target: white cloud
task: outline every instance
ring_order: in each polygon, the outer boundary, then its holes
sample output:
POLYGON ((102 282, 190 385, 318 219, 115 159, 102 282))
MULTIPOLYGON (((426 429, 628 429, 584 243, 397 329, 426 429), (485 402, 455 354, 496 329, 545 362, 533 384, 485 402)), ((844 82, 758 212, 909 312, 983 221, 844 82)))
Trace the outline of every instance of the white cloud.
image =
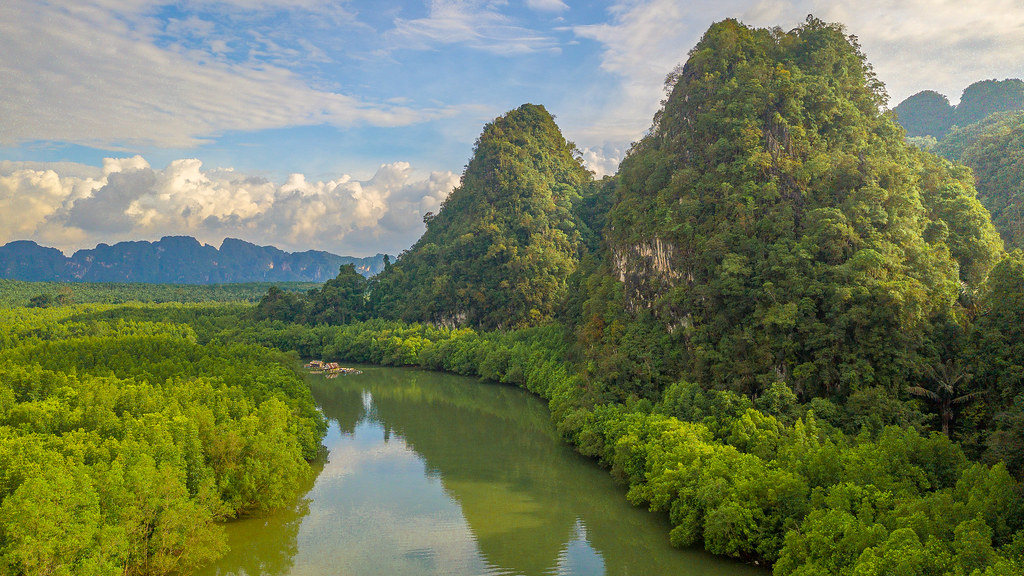
MULTIPOLYGON (((102 0, 48 3, 37 0, 7 0, 0 23, 0 34, 5 46, 0 52, 0 77, 4 77, 4 92, 0 99, 5 126, 0 132, 0 145, 10 146, 25 141, 49 140, 104 147, 150 145, 165 147, 189 147, 228 131, 250 131, 298 125, 330 124, 340 126, 367 124, 383 126, 405 125, 451 114, 440 108, 420 110, 391 104, 367 102, 346 94, 312 88, 305 79, 284 66, 252 59, 233 61, 219 55, 212 45, 204 51, 186 49, 176 44, 161 45, 156 39, 159 26, 145 14, 149 3, 102 0)), ((265 1, 239 2, 244 7, 262 7, 265 1)), ((181 26, 202 27, 198 21, 187 21, 181 26)))
POLYGON ((596 178, 601 178, 607 175, 613 175, 617 170, 619 164, 625 155, 625 150, 611 145, 607 145, 603 147, 588 147, 581 150, 583 160, 585 165, 589 170, 593 171, 596 178))
MULTIPOLYGON (((460 179, 452 172, 437 172, 418 177, 405 161, 382 165, 371 179, 359 182, 346 175, 331 181, 308 182, 303 174, 292 174, 283 185, 221 169, 205 170, 198 159, 175 160, 162 170, 152 168, 142 157, 105 160, 102 170, 90 177, 64 175, 39 165, 24 167, 14 163, 0 164, 0 243, 18 239, 29 239, 70 252, 102 242, 158 238, 164 235, 188 234, 215 246, 225 237, 235 237, 261 244, 271 244, 287 250, 320 249, 347 255, 362 255, 380 252, 396 253, 410 246, 423 233, 422 214, 436 210, 460 179)), ((86 168, 73 169, 64 163, 57 168, 79 174, 89 172, 86 168)))
POLYGON ((579 142, 619 142, 621 146, 640 138, 648 128, 663 96, 664 77, 677 65, 683 63, 710 23, 732 17, 752 26, 794 28, 810 14, 829 22, 845 23, 848 33, 856 35, 880 79, 886 83, 892 106, 919 90, 934 89, 957 101, 963 88, 976 80, 1024 76, 1024 13, 1018 0, 863 0, 855 4, 838 0, 764 0, 756 2, 737 0, 695 0, 687 3, 674 0, 621 0, 610 7, 608 23, 573 27, 576 36, 598 42, 602 46, 601 69, 618 79, 617 85, 600 87, 606 93, 604 106, 591 116, 597 120, 573 131, 579 142))
POLYGON ((57 173, 51 170, 40 171, 32 170, 21 170, 8 174, 0 175, 0 231, 7 235, 9 240, 17 239, 28 236, 35 232, 36 225, 56 212, 64 200, 72 194, 73 182, 62 181, 57 173))
MULTIPOLYGON (((519 54, 557 49, 557 42, 551 37, 518 25, 510 18, 499 11, 493 2, 482 0, 431 0, 429 14, 426 18, 410 19, 395 18, 393 29, 384 34, 392 48, 427 50, 439 45, 452 44, 463 44, 473 48, 499 54, 519 54)), ((536 3, 550 5, 550 0, 536 3)))
POLYGON ((954 102, 958 101, 962 90, 970 83, 989 78, 1024 77, 1024 9, 1019 0, 976 0, 969 2, 950 0, 864 0, 854 9, 840 2, 826 2, 816 13, 821 19, 846 23, 850 32, 858 36, 865 52, 881 80, 885 81, 894 106, 909 95, 925 89, 933 89, 945 94, 954 102))
POLYGON ((527 7, 533 10, 555 12, 561 12, 569 9, 569 6, 561 0, 526 0, 527 7))

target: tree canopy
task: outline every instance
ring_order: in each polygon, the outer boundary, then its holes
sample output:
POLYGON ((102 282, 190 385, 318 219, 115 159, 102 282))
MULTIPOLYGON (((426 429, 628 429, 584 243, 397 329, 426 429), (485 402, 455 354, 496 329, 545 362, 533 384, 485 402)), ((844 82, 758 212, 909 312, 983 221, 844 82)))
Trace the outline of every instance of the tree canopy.
POLYGON ((803 397, 845 395, 877 385, 894 395, 930 361, 929 339, 933 324, 955 316, 959 294, 979 288, 1002 248, 966 174, 917 151, 905 142, 902 131, 882 109, 886 96, 855 40, 840 27, 811 18, 794 31, 750 28, 730 19, 713 25, 667 82, 670 93, 648 136, 635 145, 622 164, 606 235, 610 252, 604 273, 618 283, 604 286, 591 299, 583 343, 591 349, 596 379, 610 379, 648 394, 679 376, 756 395, 774 381, 786 381, 803 397))
POLYGON ((990 115, 978 123, 955 128, 933 148, 934 152, 971 168, 977 181, 977 188, 980 200, 990 212, 992 221, 1002 236, 1008 248, 1024 248, 1024 111, 990 115))
POLYGON ((488 328, 525 326, 551 319, 566 291, 566 280, 576 268, 583 246, 579 223, 571 212, 591 174, 583 167, 575 146, 565 140, 550 114, 541 105, 525 104, 485 126, 462 178, 461 185, 452 191, 437 214, 425 217, 427 228, 421 239, 378 276, 374 292, 374 307, 381 315, 412 321, 425 320, 450 325, 470 325, 488 328))

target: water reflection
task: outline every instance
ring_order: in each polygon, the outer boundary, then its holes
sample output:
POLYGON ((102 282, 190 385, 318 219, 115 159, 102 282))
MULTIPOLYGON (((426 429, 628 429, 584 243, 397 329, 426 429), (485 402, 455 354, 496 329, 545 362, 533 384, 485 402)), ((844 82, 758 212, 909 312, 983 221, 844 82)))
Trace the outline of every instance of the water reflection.
POLYGON ((329 460, 299 507, 268 519, 252 519, 230 524, 233 554, 202 574, 271 575, 481 574, 534 576, 615 574, 762 575, 767 572, 713 558, 705 553, 672 549, 667 542, 668 528, 659 517, 631 507, 607 474, 560 442, 541 401, 519 390, 441 374, 399 369, 366 368, 363 375, 333 379, 310 378, 314 396, 331 423, 325 443, 330 451, 329 460))
MULTIPOLYGON (((276 512, 272 515, 258 518, 245 518, 231 522, 227 529, 229 552, 217 563, 199 573, 215 576, 226 576, 230 574, 245 575, 282 575, 289 574, 293 567, 293 559, 298 551, 298 533, 304 517, 308 515, 310 502, 309 497, 302 497, 293 506, 276 512)), ((307 491, 314 485, 311 479, 303 491, 307 491)))

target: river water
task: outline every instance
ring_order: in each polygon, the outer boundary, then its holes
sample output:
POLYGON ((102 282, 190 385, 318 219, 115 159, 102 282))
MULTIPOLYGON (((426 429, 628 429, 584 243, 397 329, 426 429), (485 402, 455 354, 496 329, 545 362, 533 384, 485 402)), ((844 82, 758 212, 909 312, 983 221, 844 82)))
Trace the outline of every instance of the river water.
POLYGON ((199 576, 354 576, 451 575, 766 576, 769 572, 692 550, 679 550, 669 546, 667 519, 629 505, 621 488, 594 461, 581 457, 558 438, 542 400, 518 389, 445 374, 394 368, 364 367, 364 374, 331 378, 308 376, 316 400, 331 424, 324 442, 330 454, 295 506, 266 517, 241 519, 227 524, 230 552, 218 562, 198 572, 199 576))

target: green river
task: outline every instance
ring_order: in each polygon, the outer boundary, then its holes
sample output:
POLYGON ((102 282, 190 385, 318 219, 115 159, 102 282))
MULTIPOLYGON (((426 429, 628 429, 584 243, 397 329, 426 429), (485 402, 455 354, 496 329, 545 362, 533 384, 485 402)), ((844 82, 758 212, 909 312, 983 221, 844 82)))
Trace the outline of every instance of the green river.
POLYGON ((324 442, 330 455, 295 506, 266 517, 241 519, 227 525, 231 550, 221 561, 198 572, 202 576, 255 575, 336 576, 464 575, 597 575, 766 576, 769 572, 697 551, 673 549, 668 543, 668 519, 631 506, 606 470, 577 454, 558 438, 543 401, 519 389, 451 375, 393 368, 363 367, 364 373, 331 379, 309 375, 314 397, 331 424, 324 442))

